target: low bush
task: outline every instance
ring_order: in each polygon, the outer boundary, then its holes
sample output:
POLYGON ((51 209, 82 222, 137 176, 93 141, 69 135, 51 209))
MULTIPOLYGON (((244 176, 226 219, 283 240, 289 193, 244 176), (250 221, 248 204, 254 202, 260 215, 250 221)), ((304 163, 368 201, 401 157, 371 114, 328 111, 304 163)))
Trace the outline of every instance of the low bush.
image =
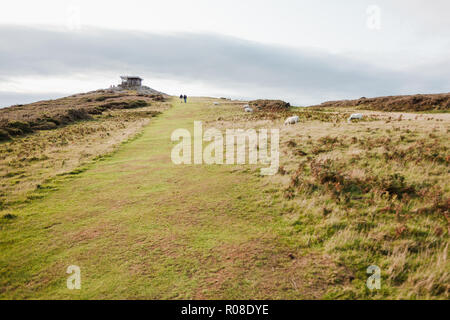
POLYGON ((419 195, 419 190, 427 190, 427 184, 417 185, 412 183, 408 183, 403 175, 397 173, 379 177, 368 172, 358 177, 352 176, 352 174, 345 170, 346 164, 330 160, 319 160, 315 159, 310 162, 309 172, 302 166, 297 170, 291 178, 290 188, 298 188, 308 193, 311 193, 318 190, 331 194, 339 202, 343 199, 347 201, 352 200, 360 200, 367 197, 370 193, 385 194, 390 198, 394 197, 400 200, 404 198, 410 199, 419 195))
POLYGON ((290 108, 290 104, 284 101, 280 100, 264 100, 260 99, 258 100, 254 100, 249 102, 249 105, 253 107, 258 110, 269 111, 278 111, 287 110, 290 108))
POLYGON ((0 129, 0 141, 6 141, 11 139, 10 135, 9 134, 6 130, 2 129, 0 129))

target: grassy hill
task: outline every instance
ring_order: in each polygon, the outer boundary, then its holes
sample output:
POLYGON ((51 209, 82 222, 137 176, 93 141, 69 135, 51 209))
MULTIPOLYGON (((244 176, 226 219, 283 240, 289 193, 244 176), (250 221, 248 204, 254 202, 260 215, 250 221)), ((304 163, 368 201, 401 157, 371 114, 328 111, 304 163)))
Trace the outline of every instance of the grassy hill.
POLYGON ((132 137, 140 131, 151 119, 171 106, 164 102, 164 97, 160 95, 139 95, 132 91, 117 93, 100 90, 91 93, 74 95, 66 98, 38 102, 26 105, 19 105, 0 109, 0 136, 4 140, 0 144, 0 208, 19 201, 25 201, 28 197, 27 193, 35 189, 47 180, 57 175, 66 174, 99 156, 112 151, 122 142, 132 137))
POLYGON ((108 110, 127 109, 131 109, 148 106, 155 101, 164 101, 164 96, 160 94, 139 94, 134 91, 126 91, 116 92, 108 90, 99 90, 94 92, 83 94, 79 94, 64 98, 54 100, 42 101, 25 105, 16 105, 6 108, 0 109, 0 141, 8 140, 12 137, 19 136, 34 132, 40 130, 48 130, 57 128, 79 120, 85 120, 92 119, 93 115, 99 115, 108 110))
POLYGON ((253 113, 243 113, 242 102, 205 98, 193 98, 186 105, 173 98, 167 102, 152 101, 150 106, 134 109, 106 110, 90 119, 77 121, 51 130, 38 130, 1 143, 3 203, 0 214, 0 298, 72 298, 223 299, 303 299, 307 298, 370 299, 423 298, 448 299, 450 286, 448 254, 450 202, 449 150, 450 114, 395 114, 387 112, 366 112, 362 121, 347 123, 345 118, 357 108, 297 108, 265 102, 263 107, 253 113), (203 120, 204 129, 257 128, 280 128, 280 170, 275 176, 265 177, 259 175, 259 165, 174 165, 169 157, 175 142, 169 140, 174 129, 185 128, 192 132, 193 121, 203 120), (68 290, 66 268, 70 265, 81 266, 82 290, 68 290), (366 287, 367 267, 377 265, 381 270, 381 289, 372 291, 366 287), (67 167, 62 163, 92 149, 97 151, 67 167), (285 116, 298 115, 301 123, 291 126, 283 126, 285 116), (24 182, 37 180, 27 188, 24 182), (112 148, 101 148, 107 142, 112 148))

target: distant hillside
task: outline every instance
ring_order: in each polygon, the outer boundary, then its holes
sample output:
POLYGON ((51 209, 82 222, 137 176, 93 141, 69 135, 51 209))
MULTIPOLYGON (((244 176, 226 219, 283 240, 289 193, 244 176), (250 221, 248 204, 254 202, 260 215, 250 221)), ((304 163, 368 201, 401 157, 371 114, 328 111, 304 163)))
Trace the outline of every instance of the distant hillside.
POLYGON ((312 107, 355 107, 359 109, 375 110, 380 111, 446 111, 450 110, 450 93, 445 93, 441 94, 424 94, 395 96, 391 96, 372 98, 367 98, 363 97, 359 99, 353 100, 329 101, 312 107))
POLYGON ((98 115, 107 110, 114 109, 130 109, 147 106, 156 101, 163 101, 165 97, 161 94, 157 93, 137 93, 133 90, 127 91, 123 90, 119 91, 109 90, 99 90, 91 92, 79 94, 59 99, 42 101, 24 105, 16 105, 6 108, 0 109, 0 141, 9 139, 15 136, 19 136, 39 130, 46 130, 53 129, 80 120, 91 119, 93 115, 98 115))

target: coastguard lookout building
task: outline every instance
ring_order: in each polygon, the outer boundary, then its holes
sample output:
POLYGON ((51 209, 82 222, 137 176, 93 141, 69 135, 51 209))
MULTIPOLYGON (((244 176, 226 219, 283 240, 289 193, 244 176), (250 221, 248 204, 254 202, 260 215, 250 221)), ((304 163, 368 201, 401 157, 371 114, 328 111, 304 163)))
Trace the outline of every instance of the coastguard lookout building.
POLYGON ((140 87, 142 83, 142 78, 135 76, 120 76, 120 77, 122 80, 122 82, 120 86, 124 88, 131 87, 140 87))

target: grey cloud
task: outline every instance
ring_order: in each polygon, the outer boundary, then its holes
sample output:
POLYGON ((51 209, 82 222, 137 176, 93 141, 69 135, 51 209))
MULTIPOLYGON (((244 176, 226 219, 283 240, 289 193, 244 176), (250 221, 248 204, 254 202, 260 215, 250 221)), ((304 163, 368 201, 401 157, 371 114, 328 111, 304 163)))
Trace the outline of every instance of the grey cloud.
POLYGON ((337 98, 412 93, 419 89, 431 92, 445 91, 448 87, 449 80, 440 78, 444 73, 442 69, 436 73, 395 72, 388 69, 375 68, 367 63, 345 57, 307 49, 303 50, 268 45, 215 34, 159 34, 92 29, 69 33, 42 29, 11 26, 0 26, 0 78, 35 75, 56 76, 95 72, 113 72, 122 73, 129 70, 140 75, 156 75, 184 81, 198 80, 217 87, 248 90, 247 97, 256 97, 251 93, 252 88, 264 88, 268 95, 281 94, 280 98, 287 97, 301 97, 308 103, 337 98))
POLYGON ((23 93, 5 92, 0 92, 0 108, 7 107, 18 103, 23 104, 44 100, 54 99, 66 96, 65 94, 61 93, 54 92, 40 93, 33 93, 27 94, 23 93))

